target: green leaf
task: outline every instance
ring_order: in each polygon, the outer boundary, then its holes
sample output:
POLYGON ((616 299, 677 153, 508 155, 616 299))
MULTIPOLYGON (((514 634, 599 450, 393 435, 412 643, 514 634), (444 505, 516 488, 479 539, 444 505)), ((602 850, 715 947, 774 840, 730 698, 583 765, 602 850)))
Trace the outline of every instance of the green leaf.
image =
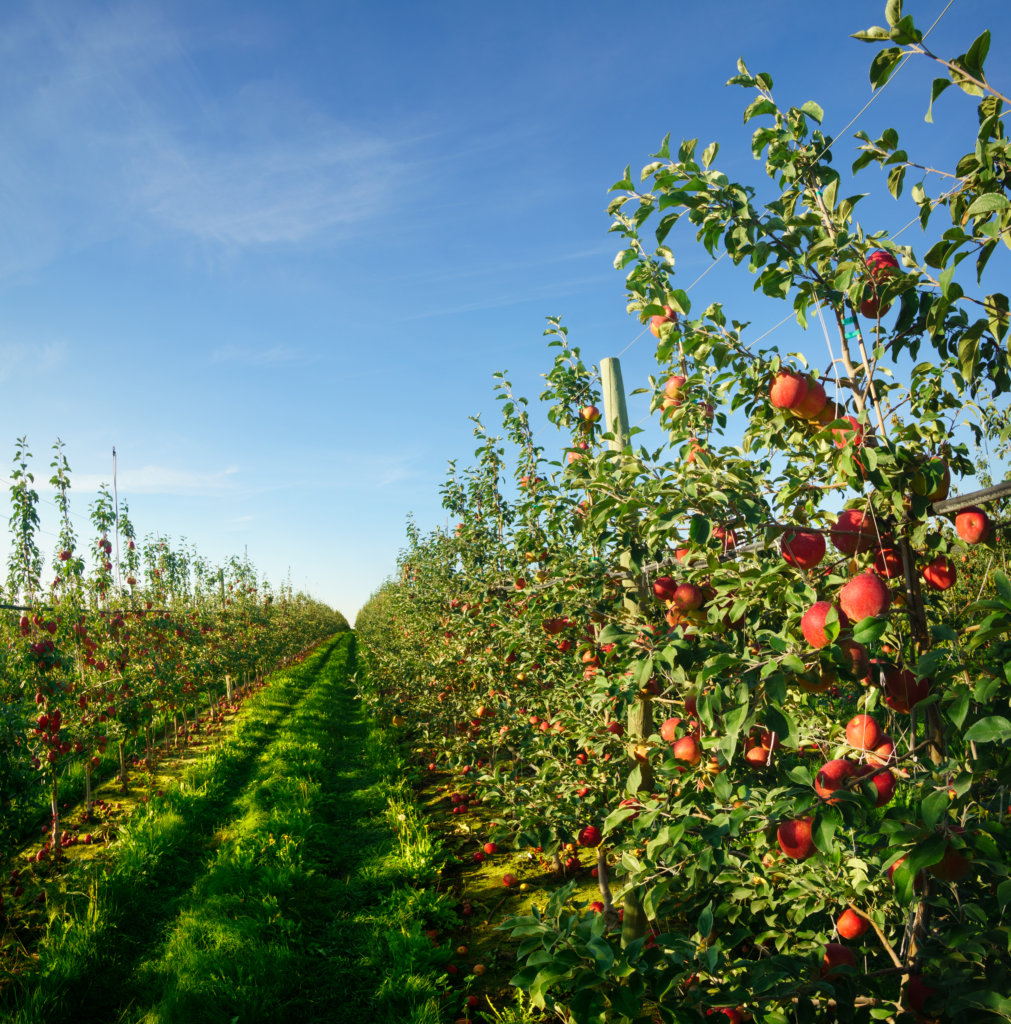
POLYGON ((867 29, 853 34, 850 37, 863 41, 883 41, 890 39, 890 34, 888 29, 880 26, 872 26, 867 29))
POLYGON ((711 524, 708 518, 700 514, 692 515, 689 531, 689 537, 692 542, 698 545, 703 545, 708 541, 711 534, 711 524))
POLYGON ((991 39, 989 29, 985 31, 974 41, 964 58, 964 65, 975 78, 983 79, 983 64, 988 53, 991 39))
POLYGON ((1001 193, 987 193, 978 197, 970 206, 965 214, 967 218, 1011 208, 1011 200, 1001 193))
POLYGON ((876 643, 884 633, 889 625, 887 620, 874 617, 868 617, 855 624, 852 636, 856 642, 867 645, 876 643))
POLYGON ((1011 582, 1001 570, 997 569, 993 571, 992 578, 1001 599, 1009 606, 1011 606, 1011 582))
POLYGON ((947 788, 933 792, 924 799, 921 804, 921 815, 925 825, 929 828, 933 828, 946 815, 949 802, 947 788))
POLYGON ((891 28, 895 28, 899 23, 902 17, 902 0, 887 0, 885 12, 886 21, 891 28))
POLYGON ((813 101, 807 101, 801 106, 801 111, 821 125, 824 117, 824 112, 821 106, 813 101))
POLYGON ((877 90, 887 84, 903 59, 903 51, 898 48, 888 48, 879 52, 872 61, 869 75, 873 90, 877 90))
POLYGON ((713 912, 710 905, 705 908, 700 915, 698 923, 698 932, 704 938, 708 936, 712 930, 714 921, 713 912))
POLYGON ((827 854, 831 853, 833 844, 833 836, 841 821, 838 811, 832 808, 827 808, 819 813, 816 818, 812 836, 815 845, 822 853, 827 854))
POLYGON ((1005 742, 1011 739, 1011 721, 1001 716, 991 716, 977 721, 965 732, 964 737, 965 741, 979 744, 993 742, 1005 742))
POLYGON ((963 725, 968 712, 969 704, 969 694, 963 691, 950 706, 947 710, 948 716, 957 729, 961 729, 963 725))
POLYGON ((934 102, 952 83, 950 79, 946 78, 935 78, 932 84, 930 101, 928 106, 928 110, 925 116, 925 121, 932 124, 932 107, 934 102))

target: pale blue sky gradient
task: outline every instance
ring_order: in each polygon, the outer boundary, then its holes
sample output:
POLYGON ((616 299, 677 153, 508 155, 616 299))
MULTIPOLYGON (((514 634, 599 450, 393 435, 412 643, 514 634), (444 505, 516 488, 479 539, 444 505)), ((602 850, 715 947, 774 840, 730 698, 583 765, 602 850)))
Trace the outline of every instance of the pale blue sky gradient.
MULTIPOLYGON (((507 369, 519 392, 535 398, 550 360, 542 335, 545 315, 561 315, 590 363, 623 350, 643 329, 624 313, 622 275, 611 267, 618 240, 607 233, 607 188, 630 162, 637 173, 666 134, 720 141, 722 170, 758 183, 741 114, 748 94, 724 87, 739 57, 773 74, 780 103, 820 102, 827 132, 836 133, 870 97, 866 70, 874 50, 847 35, 883 19, 883 2, 667 4, 638 8, 602 3, 213 2, 11 1, 0 14, 0 377, 8 461, 18 435, 29 435, 38 478, 48 478, 49 445, 62 436, 73 471, 72 507, 81 533, 94 486, 111 478, 111 446, 119 452, 119 486, 139 531, 185 537, 213 562, 244 552, 275 583, 287 578, 351 617, 394 566, 409 511, 426 530, 446 521, 437 494, 449 458, 468 464, 474 445, 468 415, 497 426, 491 374, 507 369)), ((932 69, 910 63, 852 130, 908 125, 911 147, 946 165, 971 146, 973 105, 949 91, 936 106, 934 128, 922 124, 932 69)), ((1011 10, 1006 4, 956 0, 930 40, 945 55, 960 53, 987 24, 995 31, 991 67, 1006 87, 1011 10)), ((696 303, 720 299, 759 333, 786 316, 788 308, 753 295, 747 275, 721 265, 692 292, 696 303)), ((647 334, 622 359, 627 388, 641 387, 654 364, 647 334)), ((913 215, 910 204, 884 200, 863 211, 894 231, 913 215)), ((824 341, 789 324, 775 335, 782 348, 824 352, 824 341)), ((679 284, 691 283, 710 263, 703 251, 688 246, 679 264, 679 284)), ((907 4, 925 26, 943 9, 943 0, 907 4)), ((45 504, 44 544, 52 543, 53 507, 45 504)), ((867 171, 862 188, 880 190, 877 171, 867 171)), ((642 399, 631 402, 633 423, 648 409, 642 399)), ((840 144, 836 161, 847 167, 853 156, 840 144)))

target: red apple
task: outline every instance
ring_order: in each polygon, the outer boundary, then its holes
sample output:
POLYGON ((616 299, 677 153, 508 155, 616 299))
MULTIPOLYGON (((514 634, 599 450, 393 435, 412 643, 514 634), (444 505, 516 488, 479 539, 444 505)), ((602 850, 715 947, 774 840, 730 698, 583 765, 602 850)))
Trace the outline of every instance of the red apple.
POLYGON ((668 576, 662 576, 656 578, 653 582, 652 589, 655 596, 659 599, 665 601, 673 600, 678 586, 675 580, 668 576))
POLYGON ((655 315, 650 318, 650 331, 657 339, 661 338, 661 330, 666 323, 677 323, 677 314, 670 305, 664 305, 665 316, 655 315))
POLYGON ((930 681, 926 679, 918 679, 907 669, 890 668, 884 671, 884 683, 886 691, 886 702, 892 709, 906 714, 917 704, 926 698, 930 691, 930 681))
POLYGON ((950 468, 945 460, 938 456, 933 456, 917 471, 913 477, 911 486, 914 493, 926 497, 930 502, 942 501, 947 497, 950 489, 951 476, 950 468))
POLYGON ((777 373, 770 386, 769 393, 770 402, 775 408, 784 409, 793 409, 799 406, 805 399, 808 391, 808 384, 806 376, 787 370, 783 370, 777 373))
POLYGON ((838 418, 846 423, 846 427, 838 427, 832 428, 832 435, 835 446, 842 449, 851 444, 855 447, 861 447, 864 437, 864 430, 856 418, 850 415, 845 415, 838 418))
MULTIPOLYGON (((825 624, 829 611, 836 606, 826 601, 819 601, 805 612, 801 620, 801 629, 806 640, 813 647, 820 649, 828 645, 830 641, 825 632, 825 624)), ((837 614, 841 627, 848 624, 844 613, 837 608, 837 614)))
POLYGON ((601 415, 600 410, 595 406, 590 405, 582 407, 579 414, 581 420, 585 423, 591 424, 599 421, 601 415))
POLYGON ((843 966, 856 967, 856 959, 854 953, 847 947, 839 943, 830 942, 826 944, 822 962, 821 973, 822 977, 831 977, 837 973, 837 968, 843 966))
POLYGON ((836 929, 841 938, 850 940, 859 938, 865 933, 869 926, 868 920, 847 907, 836 920, 836 929))
POLYGON ((890 802, 896 792, 897 781, 895 776, 889 769, 875 773, 871 778, 871 782, 877 790, 874 807, 881 807, 890 802))
POLYGON ((671 717, 664 721, 660 729, 660 734, 662 739, 669 743, 674 743, 677 739, 677 730, 680 725, 682 720, 677 717, 671 717))
POLYGON ((665 397, 671 400, 679 403, 681 393, 687 378, 682 375, 674 375, 666 380, 663 390, 665 397))
POLYGON ((902 574, 903 570, 901 557, 898 551, 893 547, 885 545, 879 548, 875 558, 874 570, 887 579, 898 579, 902 574))
POLYGON ((676 760, 684 761, 691 766, 695 766, 700 762, 702 754, 701 747, 697 739, 693 736, 686 736, 678 740, 672 745, 673 755, 676 760))
POLYGON ((508 873, 503 875, 502 882, 505 887, 513 887, 518 883, 518 879, 515 875, 508 873))
POLYGON ((854 577, 842 587, 839 593, 839 604, 849 620, 858 622, 866 618, 884 615, 891 604, 891 595, 888 589, 877 574, 870 570, 854 577))
POLYGON ((962 540, 969 544, 975 544, 985 541, 991 532, 991 524, 986 512, 976 507, 969 507, 959 511, 955 518, 955 528, 962 540))
POLYGON ((948 589, 954 584, 957 578, 957 571, 953 562, 944 555, 939 555, 924 567, 921 571, 924 580, 931 588, 941 591, 948 589))
POLYGON ((859 750, 863 751, 875 749, 884 741, 884 735, 877 721, 869 715, 857 715, 850 720, 846 728, 846 738, 848 743, 859 750))
POLYGON ((858 509, 847 509, 841 512, 835 524, 830 531, 830 537, 833 544, 841 553, 850 555, 867 550, 878 540, 874 522, 870 515, 858 509))
POLYGON ((816 851, 812 837, 812 819, 806 818, 782 821, 777 830, 777 839, 781 850, 786 856, 796 860, 803 860, 808 858, 816 851))
POLYGON ((696 610, 702 606, 705 595, 699 586, 693 583, 681 583, 676 589, 671 601, 674 607, 681 611, 696 610))
POLYGON ((817 419, 827 405, 827 396, 823 386, 820 382, 808 378, 808 390, 803 400, 791 409, 802 418, 810 420, 817 419))
POLYGON ((804 570, 808 570, 818 565, 822 560, 826 551, 826 544, 824 536, 820 533, 812 531, 789 531, 782 536, 780 544, 783 557, 788 563, 804 570))
POLYGON ((845 759, 835 759, 825 763, 821 770, 817 773, 814 786, 817 793, 829 803, 836 803, 839 798, 831 795, 840 790, 845 789, 848 780, 852 778, 857 770, 853 762, 845 759))
POLYGON ((579 833, 577 838, 579 845, 587 847, 597 847, 601 841, 602 837, 600 829, 592 824, 583 828, 579 833))

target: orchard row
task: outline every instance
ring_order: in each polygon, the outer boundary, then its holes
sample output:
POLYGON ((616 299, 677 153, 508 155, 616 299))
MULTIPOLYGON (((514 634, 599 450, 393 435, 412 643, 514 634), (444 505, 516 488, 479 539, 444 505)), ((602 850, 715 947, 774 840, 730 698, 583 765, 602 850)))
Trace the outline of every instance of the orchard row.
POLYGON ((138 544, 125 507, 118 516, 104 487, 90 512, 97 536, 82 551, 68 511, 69 469, 58 442, 52 468, 62 528, 52 561, 55 576, 48 588, 41 585, 38 504, 26 443, 18 442, 12 486, 14 545, 8 564, 7 606, 0 619, 6 653, 0 678, 3 706, 0 771, 6 801, 0 811, 0 832, 8 843, 22 841, 35 826, 44 801, 50 806, 49 838, 37 855, 59 857, 63 833, 60 828, 61 790, 84 799, 86 815, 91 809, 92 776, 118 769, 123 787, 128 784, 128 765, 137 757, 150 759, 158 730, 184 741, 194 720, 277 666, 348 625, 340 614, 306 597, 259 583, 251 566, 236 559, 216 570, 189 550, 174 548, 160 536, 138 544), (114 549, 123 553, 122 564, 114 564, 114 549))
MULTIPOLYGON (((1004 99, 981 71, 989 37, 945 67, 972 70, 979 100, 972 150, 958 165, 959 189, 930 200, 914 189, 928 256, 855 221, 860 195, 830 158, 841 145, 821 132, 818 104, 780 108, 769 77, 741 66, 732 82, 755 93, 744 119, 761 119, 751 144, 779 196, 767 203, 714 167, 718 147, 663 143, 636 183, 629 173, 613 187, 612 230, 622 238, 628 306, 657 338, 656 368, 644 385, 665 441, 655 450, 635 446, 612 361, 588 367, 556 319, 548 325, 556 360, 545 375, 546 419, 565 433, 553 454, 533 431, 529 404, 498 374, 504 436, 477 429, 476 465, 448 477, 442 500, 459 525, 424 536, 412 526, 398 575, 375 594, 356 623, 371 665, 368 697, 424 763, 452 773, 461 818, 486 803, 496 824, 483 841, 553 857, 560 874, 580 844, 594 851, 602 912, 560 903, 511 923, 520 968, 513 980, 539 1006, 576 1021, 696 1021, 702 1013, 766 1023, 1011 1019, 1011 957, 1006 916, 1011 897, 1011 673, 1011 594, 999 505, 944 512, 947 490, 973 491, 985 432, 1008 419, 1007 296, 996 292, 967 302, 953 270, 973 250, 981 279, 1011 210, 993 161, 1011 156, 999 125, 1004 99), (800 327, 825 324, 805 350, 831 352, 821 369, 802 352, 783 355, 714 303, 698 313, 674 280, 674 246, 694 241, 750 270, 747 286, 791 303, 800 327), (971 409, 985 410, 974 432, 955 428, 971 409), (657 247, 650 253, 643 234, 655 222, 657 247)), ((871 71, 877 85, 904 45, 928 60, 918 29, 892 0, 883 27, 863 36, 884 45, 871 71)), ((854 169, 883 165, 895 196, 910 159, 891 134, 863 145, 854 169)))

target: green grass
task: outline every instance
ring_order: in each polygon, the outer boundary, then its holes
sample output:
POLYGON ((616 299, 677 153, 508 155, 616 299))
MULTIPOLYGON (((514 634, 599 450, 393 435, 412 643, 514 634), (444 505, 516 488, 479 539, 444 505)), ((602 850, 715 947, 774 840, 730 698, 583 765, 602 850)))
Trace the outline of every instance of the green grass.
POLYGON ((439 966, 446 956, 423 933, 447 915, 443 897, 414 885, 434 880, 438 853, 395 777, 399 766, 393 747, 369 728, 348 679, 355 669, 354 638, 347 633, 300 665, 278 674, 271 686, 249 701, 241 721, 223 749, 189 771, 181 785, 137 814, 125 830, 107 874, 68 880, 68 896, 50 903, 50 926, 34 970, 0 989, 0 1015, 22 1024, 93 1020, 171 1024, 343 1021, 439 1022, 439 966))

